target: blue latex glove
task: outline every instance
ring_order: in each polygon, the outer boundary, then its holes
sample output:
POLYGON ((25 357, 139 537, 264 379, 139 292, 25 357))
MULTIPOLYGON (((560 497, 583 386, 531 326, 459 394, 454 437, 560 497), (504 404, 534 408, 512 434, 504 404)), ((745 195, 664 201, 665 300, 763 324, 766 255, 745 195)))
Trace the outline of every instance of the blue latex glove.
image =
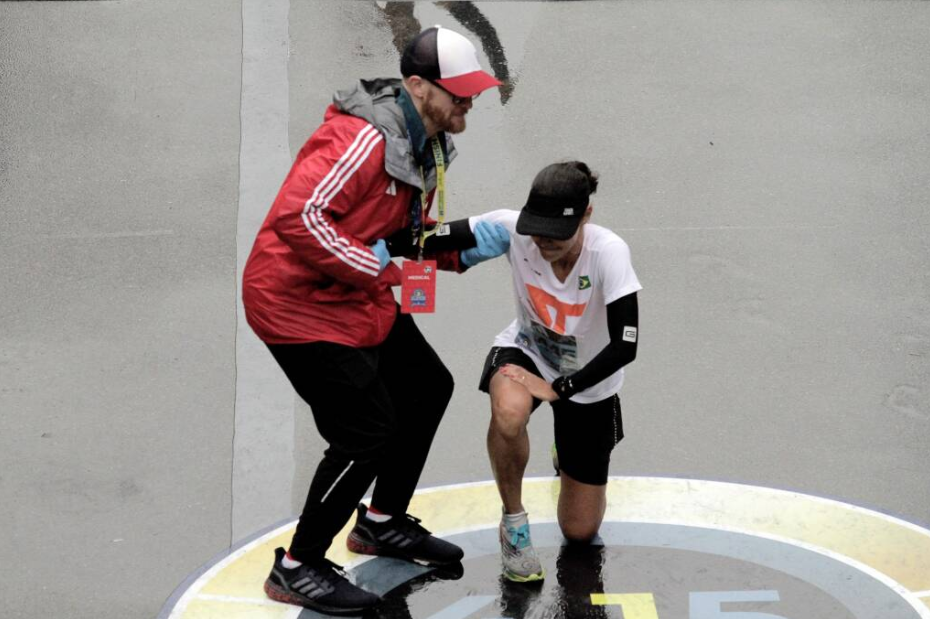
POLYGON ((474 232, 477 243, 476 247, 463 250, 460 255, 461 261, 467 268, 487 260, 495 258, 508 251, 510 244, 510 234, 502 224, 491 224, 482 221, 476 224, 474 232))
POLYGON ((379 273, 383 271, 391 259, 386 243, 382 238, 369 247, 377 257, 380 263, 379 273))

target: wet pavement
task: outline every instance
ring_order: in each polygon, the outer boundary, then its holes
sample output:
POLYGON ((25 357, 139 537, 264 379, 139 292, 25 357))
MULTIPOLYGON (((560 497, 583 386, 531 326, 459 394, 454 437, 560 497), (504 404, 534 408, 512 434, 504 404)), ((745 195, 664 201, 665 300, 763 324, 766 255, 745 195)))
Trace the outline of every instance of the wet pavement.
MULTIPOLYGON (((415 495, 411 507, 433 531, 459 545, 464 553, 462 564, 433 568, 394 559, 358 555, 346 549, 350 526, 337 535, 328 557, 342 565, 354 582, 383 597, 380 605, 365 615, 382 619, 513 619, 547 617, 620 617, 624 619, 706 619, 740 611, 743 619, 798 619, 802 617, 913 619, 930 617, 930 530, 858 506, 804 494, 742 484, 650 477, 611 477, 607 486, 607 507, 598 538, 588 545, 567 544, 555 523, 560 482, 552 477, 526 479, 522 499, 530 519, 530 535, 544 571, 544 582, 516 583, 502 578, 498 529, 500 514, 494 482, 460 484, 424 490, 415 495)), ((253 619, 320 619, 318 612, 270 602, 262 589, 276 547, 289 544, 296 522, 292 519, 253 535, 186 578, 165 605, 157 619, 247 616, 253 619)))
MULTIPOLYGON (((547 536, 544 527, 537 527, 533 534, 544 541, 550 537, 555 546, 539 546, 540 560, 549 567, 545 581, 537 583, 514 583, 501 576, 496 545, 496 531, 487 532, 479 542, 492 553, 464 561, 462 577, 435 569, 392 588, 381 607, 370 616, 386 619, 481 617, 552 619, 592 619, 653 617, 668 618, 702 616, 709 606, 719 608, 719 600, 731 602, 730 611, 752 611, 785 618, 808 617, 815 608, 818 616, 842 619, 871 616, 867 613, 887 607, 888 599, 883 600, 885 607, 862 596, 862 607, 848 609, 833 596, 810 583, 779 571, 736 559, 722 558, 715 554, 670 548, 635 546, 585 546, 559 545, 557 536, 547 536)), ((371 573, 392 574, 404 566, 366 564, 371 573)), ((305 611, 300 619, 322 616, 305 611)), ((901 617, 919 617, 912 610, 901 617)), ((367 585, 365 573, 358 580, 367 585)), ((451 540, 463 543, 461 539, 452 536, 451 540)))
MULTIPOLYGON (((641 282, 642 347, 623 390, 626 438, 617 449, 610 473, 730 480, 829 496, 926 524, 930 510, 925 448, 930 442, 930 176, 929 3, 704 1, 684 3, 557 2, 360 2, 263 0, 180 2, 103 2, 0 2, 0 393, 0 615, 11 617, 153 617, 176 586, 206 560, 257 530, 296 513, 322 446, 307 416, 237 315, 237 271, 296 150, 320 121, 332 93, 358 77, 397 75, 398 43, 420 26, 440 23, 477 39, 483 64, 508 83, 478 99, 449 176, 451 218, 522 204, 536 170, 566 157, 582 158, 602 175, 593 219, 625 237, 641 282)), ((474 388, 488 345, 513 314, 506 264, 491 263, 462 276, 441 275, 437 314, 417 320, 456 378, 457 389, 421 482, 423 487, 491 478, 483 445, 488 403, 474 388)), ((478 558, 462 579, 423 587, 453 587, 442 600, 452 605, 463 590, 492 597, 486 613, 513 616, 493 575, 478 558)), ((670 567, 690 559, 637 549, 613 558, 603 576, 612 587, 632 588, 626 556, 670 567)), ((689 592, 707 584, 676 577, 682 587, 668 592, 655 580, 640 584, 655 595, 660 617, 683 616, 689 592)), ((544 409, 532 422, 530 475, 547 474, 552 417, 544 409)), ((443 609, 410 593, 412 618, 443 609)), ((557 577, 535 599, 558 600, 557 577)), ((795 619, 790 607, 769 606, 771 613, 795 619)), ((546 559, 556 565, 559 546, 552 545, 546 559)))

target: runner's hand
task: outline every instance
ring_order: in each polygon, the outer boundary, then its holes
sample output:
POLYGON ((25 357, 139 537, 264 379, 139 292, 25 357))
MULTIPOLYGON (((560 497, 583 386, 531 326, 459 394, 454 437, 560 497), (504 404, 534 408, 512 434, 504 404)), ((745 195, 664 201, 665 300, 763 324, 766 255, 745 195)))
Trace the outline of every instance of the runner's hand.
POLYGON ((385 240, 381 239, 369 247, 377 257, 380 264, 379 273, 384 271, 385 268, 391 260, 390 254, 386 244, 385 240))
POLYGON ((558 399, 557 393, 552 389, 551 384, 522 367, 511 364, 507 364, 500 367, 500 373, 515 382, 524 386, 532 396, 546 402, 551 402, 558 399))
POLYGON ((474 231, 477 246, 472 248, 461 251, 461 261, 467 268, 487 260, 495 258, 503 254, 509 249, 510 241, 510 236, 507 230, 500 223, 492 225, 483 221, 476 224, 474 231))

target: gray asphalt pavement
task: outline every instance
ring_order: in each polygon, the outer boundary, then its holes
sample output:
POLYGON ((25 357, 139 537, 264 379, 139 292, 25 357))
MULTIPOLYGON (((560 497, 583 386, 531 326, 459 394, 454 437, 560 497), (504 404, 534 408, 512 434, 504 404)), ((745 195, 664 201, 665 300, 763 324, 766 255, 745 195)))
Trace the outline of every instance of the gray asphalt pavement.
MULTIPOLYGON (((623 392, 626 438, 616 450, 610 473, 739 481, 831 497, 930 524, 930 233, 930 39, 930 4, 923 2, 440 2, 409 3, 264 0, 173 2, 115 0, 111 2, 0 2, 0 531, 0 617, 153 618, 177 584, 209 558, 251 533, 297 512, 322 446, 307 415, 237 312, 237 276, 255 232, 297 149, 318 124, 333 92, 360 77, 397 75, 396 38, 413 24, 442 24, 482 41, 482 64, 510 77, 511 87, 479 98, 449 175, 451 218, 522 204, 536 170, 557 159, 581 158, 602 174, 593 217, 628 241, 641 282, 642 344, 623 392)), ((457 389, 421 481, 423 487, 491 478, 483 447, 488 404, 475 387, 487 347, 513 313, 506 262, 496 260, 464 275, 441 274, 437 313, 417 320, 456 378, 457 389)), ((552 416, 543 408, 530 426, 534 448, 528 475, 547 475, 552 416)))

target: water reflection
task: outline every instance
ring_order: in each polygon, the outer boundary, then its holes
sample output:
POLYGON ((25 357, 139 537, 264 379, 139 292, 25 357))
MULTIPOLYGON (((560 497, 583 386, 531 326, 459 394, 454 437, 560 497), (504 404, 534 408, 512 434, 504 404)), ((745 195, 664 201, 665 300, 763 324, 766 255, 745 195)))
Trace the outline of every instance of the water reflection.
MULTIPOLYGON (((592 605, 591 593, 605 593, 605 566, 608 554, 601 542, 593 545, 570 544, 558 548, 550 546, 537 549, 548 573, 544 581, 533 583, 514 583, 501 576, 500 558, 496 552, 479 556, 458 565, 441 569, 423 567, 392 559, 379 558, 359 566, 354 572, 358 583, 384 596, 383 603, 366 615, 366 619, 422 619, 426 618, 463 619, 604 619, 610 616, 607 607, 592 605)), ((319 619, 322 615, 305 610, 299 619, 319 619)), ((497 538, 491 537, 488 541, 494 543, 497 538)))
POLYGON ((604 593, 604 580, 603 569, 606 558, 604 545, 567 544, 561 549, 556 566, 556 576, 561 592, 557 607, 557 612, 551 616, 566 619, 607 619, 606 607, 593 605, 591 601, 591 593, 604 593))
POLYGON ((555 577, 557 586, 545 590, 542 584, 513 583, 500 578, 500 604, 503 618, 512 619, 608 619, 605 606, 594 606, 591 601, 591 593, 604 593, 603 569, 605 562, 605 549, 603 545, 567 544, 560 549, 556 562, 555 577))
MULTIPOLYGON (((517 81, 511 78, 504 48, 494 27, 473 1, 438 1, 433 3, 451 14, 464 28, 478 39, 490 63, 493 74, 502 84, 499 88, 502 104, 506 105, 511 97, 517 81)), ((414 1, 390 1, 382 8, 376 4, 384 15, 392 31, 393 43, 399 54, 403 52, 406 43, 423 28, 414 13, 414 1)))
MULTIPOLYGON (((360 574, 367 588, 374 591, 389 591, 380 606, 365 615, 366 619, 422 619, 426 617, 494 617, 498 619, 608 619, 607 607, 592 605, 591 593, 604 593, 604 569, 606 554, 603 545, 570 544, 561 547, 555 560, 555 569, 548 573, 545 581, 530 583, 514 583, 500 576, 500 558, 493 554, 485 557, 442 569, 418 568, 408 580, 403 574, 396 586, 390 582, 400 568, 388 561, 379 566, 374 561, 360 574), (469 600, 478 604, 467 609, 469 600)), ((305 610, 299 619, 318 619, 321 615, 305 610)), ((552 567, 552 548, 542 549, 547 562, 552 567)))
MULTIPOLYGON (((390 590, 390 595, 385 596, 383 603, 375 609, 364 615, 363 619, 415 619, 409 600, 418 593, 428 595, 433 593, 432 589, 441 587, 444 582, 460 580, 464 573, 463 564, 459 563, 454 565, 436 568, 424 568, 423 572, 390 590)), ((370 582, 365 582, 369 589, 377 590, 377 587, 372 587, 370 582)), ((305 619, 303 613, 298 619, 305 619)))

